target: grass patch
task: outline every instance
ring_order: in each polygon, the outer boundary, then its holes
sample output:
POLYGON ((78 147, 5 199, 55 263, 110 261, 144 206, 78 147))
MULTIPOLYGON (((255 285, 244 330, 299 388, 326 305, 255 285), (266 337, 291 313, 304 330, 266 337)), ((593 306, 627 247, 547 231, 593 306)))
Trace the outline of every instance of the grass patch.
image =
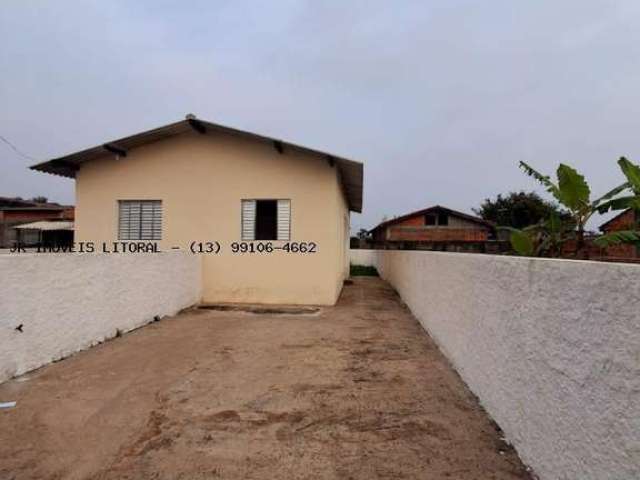
POLYGON ((355 265, 351 264, 350 267, 350 276, 379 276, 376 268, 372 266, 355 265))

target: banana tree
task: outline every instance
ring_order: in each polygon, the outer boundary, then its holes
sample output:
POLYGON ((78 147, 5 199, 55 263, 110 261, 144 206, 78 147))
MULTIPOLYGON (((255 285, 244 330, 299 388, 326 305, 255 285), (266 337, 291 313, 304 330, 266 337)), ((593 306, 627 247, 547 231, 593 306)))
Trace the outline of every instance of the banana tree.
POLYGON ((622 243, 630 243, 640 246, 640 166, 634 164, 624 157, 621 157, 618 162, 620 168, 627 179, 626 185, 632 194, 620 197, 611 199, 601 204, 598 209, 599 214, 605 213, 611 210, 622 210, 631 209, 634 213, 634 224, 632 230, 616 231, 602 236, 595 240, 596 246, 605 247, 622 243))
POLYGON ((591 190, 584 177, 571 167, 561 163, 557 170, 557 183, 553 182, 550 177, 542 174, 526 163, 521 161, 520 166, 525 172, 543 185, 547 190, 570 214, 571 222, 575 227, 575 256, 587 256, 585 252, 585 227, 590 218, 602 208, 620 194, 629 188, 629 182, 623 183, 595 200, 591 200, 591 190))
POLYGON ((564 243, 568 240, 572 238, 575 231, 575 226, 571 223, 567 221, 563 221, 557 213, 553 213, 548 219, 543 219, 539 223, 526 227, 523 229, 505 228, 511 232, 510 238, 511 244, 516 253, 525 256, 536 256, 557 257, 561 256, 564 243))

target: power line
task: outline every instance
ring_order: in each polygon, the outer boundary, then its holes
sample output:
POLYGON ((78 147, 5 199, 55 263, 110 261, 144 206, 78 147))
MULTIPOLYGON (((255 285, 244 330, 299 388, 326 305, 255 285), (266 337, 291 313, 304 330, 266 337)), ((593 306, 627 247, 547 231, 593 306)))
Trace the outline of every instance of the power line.
POLYGON ((24 158, 35 162, 37 160, 23 152, 19 149, 11 142, 7 139, 1 135, 0 134, 0 139, 19 155, 24 158))

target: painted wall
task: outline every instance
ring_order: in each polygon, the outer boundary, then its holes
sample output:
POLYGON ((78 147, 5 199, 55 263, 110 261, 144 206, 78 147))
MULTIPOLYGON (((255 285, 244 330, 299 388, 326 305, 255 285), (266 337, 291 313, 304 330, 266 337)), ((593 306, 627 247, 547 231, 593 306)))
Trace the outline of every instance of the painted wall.
POLYGON ((350 257, 350 263, 354 265, 363 266, 377 266, 377 250, 359 249, 350 249, 349 253, 350 257))
POLYGON ((640 266, 608 263, 433 252, 379 251, 376 263, 382 276, 394 286, 417 318, 434 339, 490 414, 502 428, 525 462, 544 480, 574 479, 589 480, 640 478, 640 266))
POLYGON ((125 332, 150 322, 157 316, 173 315, 182 309, 198 302, 201 294, 201 260, 195 256, 177 252, 156 254, 32 254, 0 255, 0 270, 2 281, 0 292, 0 382, 26 372, 89 347, 115 335, 117 330, 125 332), (14 329, 22 324, 22 333, 14 329))
MULTIPOLYGON (((218 241, 222 248, 222 253, 203 255, 203 300, 209 302, 236 302, 304 304, 334 304, 340 292, 345 275, 348 232, 345 239, 344 228, 349 216, 336 169, 324 158, 287 147, 281 156, 272 145, 229 134, 200 135, 194 131, 131 150, 125 158, 118 159, 112 155, 83 164, 76 178, 76 241, 110 242, 117 239, 117 204, 119 199, 157 199, 163 202, 163 231, 162 248, 167 249, 176 246, 188 251, 191 242, 218 241), (279 251, 269 254, 232 254, 231 243, 241 241, 241 199, 291 199, 291 242, 316 242, 317 254, 293 254, 279 251)), ((279 246, 285 242, 272 242, 279 246)))

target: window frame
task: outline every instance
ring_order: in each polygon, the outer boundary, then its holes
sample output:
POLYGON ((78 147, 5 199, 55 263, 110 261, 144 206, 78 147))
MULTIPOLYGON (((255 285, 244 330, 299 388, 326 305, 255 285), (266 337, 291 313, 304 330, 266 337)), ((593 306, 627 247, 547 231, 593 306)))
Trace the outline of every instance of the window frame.
MULTIPOLYGON (((163 201, 160 199, 117 199, 117 234, 118 240, 124 242, 131 241, 135 242, 140 241, 161 241, 163 236, 163 201), (122 208, 123 204, 131 204, 134 203, 138 203, 140 207, 140 213, 138 233, 136 239, 130 238, 126 239, 122 238, 121 219, 122 208), (151 238, 140 238, 142 235, 142 208, 143 204, 158 204, 160 212, 159 233, 158 239, 155 236, 155 214, 152 209, 152 217, 151 238)), ((131 232, 130 225, 128 227, 128 231, 131 232)), ((131 220, 128 219, 129 225, 131 220)), ((130 233, 128 237, 132 237, 130 233)))
POLYGON ((292 228, 291 226, 292 222, 292 202, 291 198, 277 198, 271 197, 267 198, 261 197, 263 198, 241 198, 240 205, 240 239, 244 242, 286 242, 291 241, 292 235, 291 236, 292 228), (255 205, 253 232, 253 240, 246 240, 243 234, 244 232, 244 215, 243 202, 257 202, 259 201, 276 201, 276 237, 279 230, 278 226, 279 220, 279 201, 287 201, 289 206, 289 217, 287 235, 287 239, 261 240, 256 240, 257 209, 257 203, 255 205))
POLYGON ((432 213, 428 213, 424 215, 425 226, 428 227, 433 227, 437 226, 438 217, 437 214, 432 213), (433 223, 428 223, 428 218, 431 218, 433 221, 433 223))

